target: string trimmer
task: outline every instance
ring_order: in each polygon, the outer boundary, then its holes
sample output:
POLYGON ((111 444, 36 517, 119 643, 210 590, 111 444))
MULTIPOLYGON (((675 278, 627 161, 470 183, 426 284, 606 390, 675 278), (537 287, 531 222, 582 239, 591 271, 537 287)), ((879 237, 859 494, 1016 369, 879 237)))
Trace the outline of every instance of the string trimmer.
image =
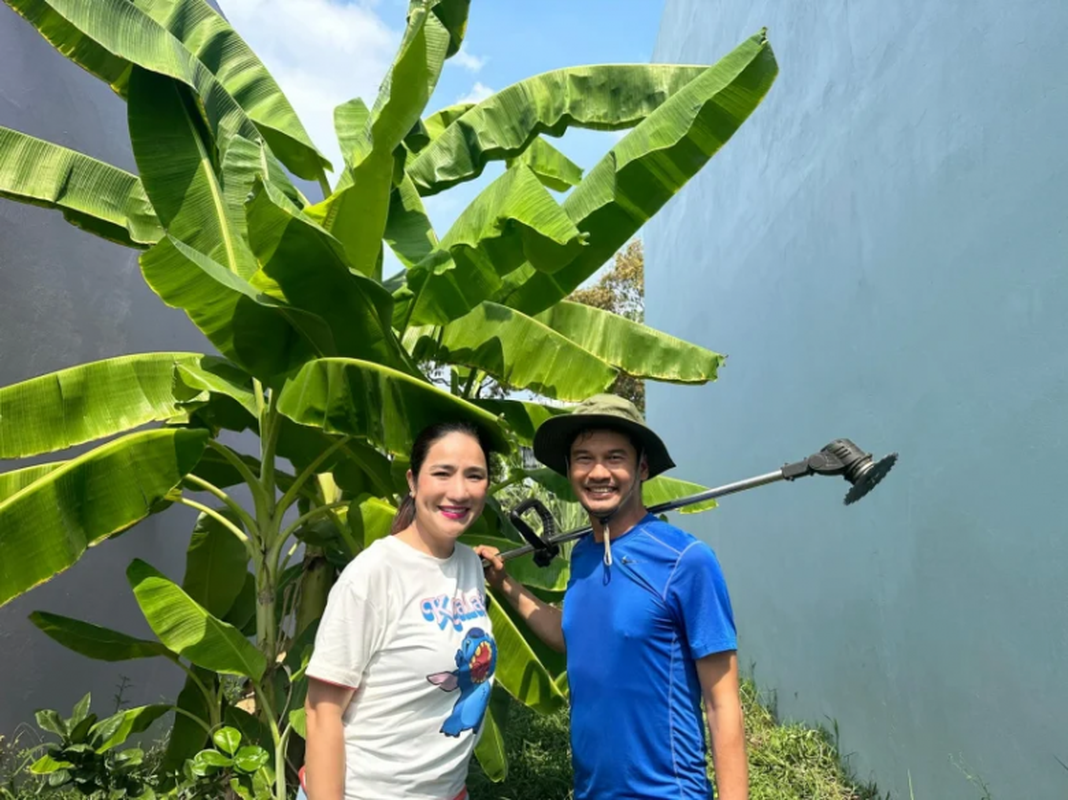
MULTIPOLYGON (((851 485, 844 499, 844 505, 851 505, 865 496, 886 477, 899 456, 895 453, 886 456, 877 462, 848 439, 838 439, 827 445, 818 452, 801 461, 785 465, 777 470, 660 504, 647 509, 651 514, 660 514, 713 499, 782 481, 791 481, 812 475, 843 476, 851 485)), ((582 537, 593 530, 588 526, 557 534, 555 521, 550 511, 537 498, 531 498, 518 505, 510 514, 510 520, 528 544, 499 554, 504 561, 533 553, 535 562, 544 568, 560 553, 560 544, 582 537), (528 511, 534 511, 541 520, 543 533, 539 536, 523 518, 528 511)))

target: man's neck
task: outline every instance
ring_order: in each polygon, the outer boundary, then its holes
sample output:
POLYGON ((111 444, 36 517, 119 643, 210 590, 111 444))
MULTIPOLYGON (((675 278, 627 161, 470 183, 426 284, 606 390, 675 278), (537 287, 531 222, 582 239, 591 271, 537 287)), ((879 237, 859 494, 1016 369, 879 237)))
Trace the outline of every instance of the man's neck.
MULTIPOLYGON (((644 506, 640 501, 626 507, 622 508, 609 519, 608 526, 610 537, 613 541, 627 533, 643 519, 648 513, 644 506)), ((595 540, 599 543, 604 541, 604 528, 598 518, 591 514, 589 516, 595 540)))

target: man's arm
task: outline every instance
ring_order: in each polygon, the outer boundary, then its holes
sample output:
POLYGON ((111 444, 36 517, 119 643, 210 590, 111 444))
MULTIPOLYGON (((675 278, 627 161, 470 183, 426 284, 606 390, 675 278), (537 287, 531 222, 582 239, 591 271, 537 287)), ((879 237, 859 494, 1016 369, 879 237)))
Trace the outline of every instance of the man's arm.
POLYGON ((547 645, 558 652, 564 652, 565 646, 562 628, 562 613, 560 609, 539 599, 506 572, 503 561, 499 557, 499 549, 490 546, 483 545, 473 548, 479 556, 488 560, 490 564, 486 571, 487 582, 502 594, 535 634, 547 645))
POLYGON ((695 662, 706 708, 716 785, 720 800, 748 800, 748 773, 743 712, 740 697, 737 659, 735 650, 707 655, 695 662))
POLYGON ((307 742, 305 760, 305 780, 309 800, 344 800, 345 767, 344 738, 342 717, 355 693, 354 689, 331 684, 310 677, 305 705, 307 742))

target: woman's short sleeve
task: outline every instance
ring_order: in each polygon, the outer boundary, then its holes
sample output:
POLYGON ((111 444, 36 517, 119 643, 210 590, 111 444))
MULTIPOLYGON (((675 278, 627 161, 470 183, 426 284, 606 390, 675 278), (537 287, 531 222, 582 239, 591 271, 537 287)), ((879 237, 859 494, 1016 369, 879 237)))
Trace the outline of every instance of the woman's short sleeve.
POLYGON ((387 622, 385 611, 388 606, 387 578, 380 564, 360 563, 361 559, 357 558, 347 566, 332 589, 315 638, 315 646, 306 674, 310 677, 343 687, 356 689, 371 658, 384 645, 387 622))

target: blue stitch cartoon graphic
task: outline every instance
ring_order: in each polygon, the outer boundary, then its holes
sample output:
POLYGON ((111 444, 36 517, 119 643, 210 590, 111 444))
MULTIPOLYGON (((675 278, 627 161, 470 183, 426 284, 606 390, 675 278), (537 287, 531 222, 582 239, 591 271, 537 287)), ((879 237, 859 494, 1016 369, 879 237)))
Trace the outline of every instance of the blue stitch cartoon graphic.
POLYGON ((482 628, 472 627, 467 633, 455 658, 458 670, 436 673, 426 676, 429 682, 440 687, 444 691, 453 691, 459 688, 460 693, 449 716, 442 725, 440 732, 447 736, 457 737, 465 730, 477 730, 483 719, 491 693, 490 679, 495 671, 497 652, 494 640, 482 628))

